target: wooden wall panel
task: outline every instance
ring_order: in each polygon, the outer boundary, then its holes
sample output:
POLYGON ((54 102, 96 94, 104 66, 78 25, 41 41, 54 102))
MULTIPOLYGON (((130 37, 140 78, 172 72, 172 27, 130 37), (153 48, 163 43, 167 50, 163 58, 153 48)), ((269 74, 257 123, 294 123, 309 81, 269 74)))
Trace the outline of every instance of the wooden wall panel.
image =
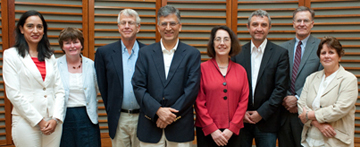
MULTIPOLYGON (((87 13, 83 13, 83 9, 88 9, 83 5, 82 1, 67 1, 65 4, 61 1, 49 1, 27 0, 17 0, 15 3, 15 17, 16 23, 22 14, 28 10, 36 10, 40 12, 44 17, 48 25, 48 35, 51 46, 55 51, 55 55, 58 57, 62 55, 63 53, 60 48, 58 44, 58 37, 61 30, 66 27, 74 27, 78 28, 82 30, 87 21, 87 13)), ((86 48, 87 48, 87 43, 84 47, 84 56, 88 56, 86 48)), ((83 31, 84 35, 87 36, 87 31, 83 31)), ((85 44, 89 40, 85 37, 85 44)))
POLYGON ((181 41, 195 47, 201 52, 203 61, 210 59, 206 54, 206 47, 210 36, 210 32, 213 27, 219 25, 226 25, 231 28, 231 0, 216 0, 212 1, 196 0, 192 1, 176 0, 168 0, 167 3, 168 5, 172 5, 180 10, 181 17, 182 29, 179 35, 181 41))
MULTIPOLYGON (((1 78, 0 82, 0 145, 2 144, 6 144, 6 140, 10 137, 6 135, 7 130, 6 129, 6 125, 5 102, 5 95, 4 84, 3 79, 1 78)), ((0 6, 1 4, 1 8, 0 13, 1 13, 0 24, 0 52, 2 53, 5 48, 7 48, 7 43, 5 42, 8 42, 6 29, 3 28, 7 28, 7 17, 6 8, 6 1, 4 4, 4 1, 1 1, 0 6)), ((3 57, 1 53, 0 60, 1 60, 0 65, 1 68, 2 69, 2 61, 3 57)), ((2 78, 2 70, 1 71, 1 76, 2 78)))
POLYGON ((297 8, 299 4, 299 0, 288 0, 274 1, 270 0, 264 1, 254 1, 238 0, 238 7, 237 11, 238 13, 237 19, 238 17, 237 29, 238 37, 241 43, 241 44, 245 44, 251 40, 251 36, 250 36, 246 26, 247 22, 248 24, 248 19, 251 13, 259 9, 265 10, 269 13, 271 20, 271 26, 272 26, 268 35, 268 39, 278 44, 291 39, 295 36, 295 32, 292 26, 292 12, 297 8))

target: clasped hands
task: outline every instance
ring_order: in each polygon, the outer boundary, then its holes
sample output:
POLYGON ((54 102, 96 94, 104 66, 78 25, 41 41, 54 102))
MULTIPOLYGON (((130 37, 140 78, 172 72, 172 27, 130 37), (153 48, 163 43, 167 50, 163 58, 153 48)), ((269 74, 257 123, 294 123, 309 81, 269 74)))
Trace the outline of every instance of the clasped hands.
POLYGON ((330 138, 335 136, 336 134, 335 130, 330 124, 326 123, 320 123, 316 120, 315 113, 314 111, 309 111, 304 108, 303 107, 302 113, 298 116, 304 125, 308 120, 312 120, 311 124, 319 129, 322 134, 326 137, 330 138))
POLYGON ((297 98, 295 96, 291 95, 287 96, 283 99, 282 105, 291 113, 296 113, 298 112, 297 103, 297 98))
POLYGON ((46 122, 43 118, 38 124, 42 133, 45 135, 51 135, 55 130, 57 123, 54 119, 52 119, 47 121, 46 122))
POLYGON ((211 134, 212 138, 217 145, 219 146, 223 146, 227 145, 227 144, 229 140, 233 134, 233 132, 228 129, 225 129, 222 133, 219 129, 217 130, 212 133, 211 134))
POLYGON ((180 112, 179 111, 173 108, 167 107, 160 107, 157 111, 156 113, 158 116, 159 117, 156 122, 157 127, 161 128, 162 129, 166 128, 167 126, 168 125, 169 125, 174 122, 177 116, 174 113, 180 112))
POLYGON ((262 116, 260 115, 259 114, 257 111, 246 111, 243 121, 244 121, 244 123, 256 124, 257 123, 262 119, 262 116))

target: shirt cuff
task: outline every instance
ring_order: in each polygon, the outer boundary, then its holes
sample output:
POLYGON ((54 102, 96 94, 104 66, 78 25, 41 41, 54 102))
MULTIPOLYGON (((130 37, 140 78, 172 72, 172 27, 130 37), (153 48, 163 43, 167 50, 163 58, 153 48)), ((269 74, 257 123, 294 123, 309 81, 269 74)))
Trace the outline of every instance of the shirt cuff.
POLYGON ((297 95, 294 96, 299 100, 300 97, 297 95))

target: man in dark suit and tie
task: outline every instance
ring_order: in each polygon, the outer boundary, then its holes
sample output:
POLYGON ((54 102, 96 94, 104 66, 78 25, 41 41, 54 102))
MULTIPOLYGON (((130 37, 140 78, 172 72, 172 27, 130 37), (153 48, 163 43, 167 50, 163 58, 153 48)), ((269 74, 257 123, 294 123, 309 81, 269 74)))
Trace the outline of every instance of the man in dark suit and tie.
POLYGON ((180 11, 172 6, 167 5, 159 9, 157 18, 158 18, 157 28, 161 35, 160 42, 149 45, 140 50, 135 72, 132 81, 136 98, 140 106, 140 114, 138 124, 138 129, 137 133, 141 147, 163 147, 167 146, 184 147, 190 147, 194 138, 194 123, 193 106, 199 89, 200 77, 200 53, 197 49, 179 41, 179 31, 181 30, 180 15, 180 11))
POLYGON ((253 139, 255 137, 256 147, 275 147, 276 145, 277 132, 280 126, 280 109, 282 101, 286 94, 288 88, 289 74, 289 66, 288 51, 285 49, 273 43, 266 38, 271 26, 271 19, 268 13, 263 10, 257 10, 252 13, 248 19, 247 27, 251 36, 251 41, 242 47, 242 52, 232 58, 232 60, 242 65, 246 69, 248 77, 250 89, 248 107, 244 117, 244 128, 240 129, 241 146, 246 147, 251 147, 253 139))
POLYGON ((293 26, 295 30, 296 34, 295 38, 280 45, 281 46, 288 50, 289 55, 290 67, 290 75, 289 88, 287 91, 287 96, 283 100, 281 111, 282 112, 281 127, 278 134, 279 147, 301 147, 301 136, 303 125, 301 121, 298 117, 297 106, 297 101, 300 97, 305 80, 307 76, 314 72, 322 69, 322 65, 320 64, 318 56, 316 54, 320 40, 310 35, 312 26, 314 25, 314 11, 307 7, 301 6, 293 12, 293 26))
POLYGON ((135 66, 138 55, 139 49, 145 45, 136 40, 136 35, 140 29, 140 18, 137 12, 131 9, 123 9, 118 15, 118 30, 121 35, 121 39, 118 41, 99 48, 97 49, 95 57, 95 65, 99 89, 104 103, 107 114, 109 131, 113 147, 138 147, 140 142, 139 141, 136 134, 138 118, 140 110, 140 107, 136 100, 131 82, 132 77, 135 69, 135 66))

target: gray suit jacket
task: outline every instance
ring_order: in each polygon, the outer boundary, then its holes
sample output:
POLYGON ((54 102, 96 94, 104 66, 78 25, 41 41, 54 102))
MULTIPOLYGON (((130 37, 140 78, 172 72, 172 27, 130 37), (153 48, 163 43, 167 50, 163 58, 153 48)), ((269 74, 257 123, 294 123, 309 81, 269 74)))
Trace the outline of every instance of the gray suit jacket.
MULTIPOLYGON (((307 76, 308 76, 312 73, 317 71, 323 69, 322 65, 320 63, 319 58, 316 54, 320 41, 321 40, 310 35, 308 40, 306 44, 305 50, 299 66, 298 72, 295 83, 295 90, 296 94, 300 97, 301 92, 307 76)), ((289 88, 290 88, 292 71, 293 67, 294 53, 295 39, 286 42, 280 45, 282 47, 288 50, 290 67, 289 74, 290 72, 289 88)), ((293 95, 290 93, 290 89, 288 89, 287 94, 288 95, 293 95)))

